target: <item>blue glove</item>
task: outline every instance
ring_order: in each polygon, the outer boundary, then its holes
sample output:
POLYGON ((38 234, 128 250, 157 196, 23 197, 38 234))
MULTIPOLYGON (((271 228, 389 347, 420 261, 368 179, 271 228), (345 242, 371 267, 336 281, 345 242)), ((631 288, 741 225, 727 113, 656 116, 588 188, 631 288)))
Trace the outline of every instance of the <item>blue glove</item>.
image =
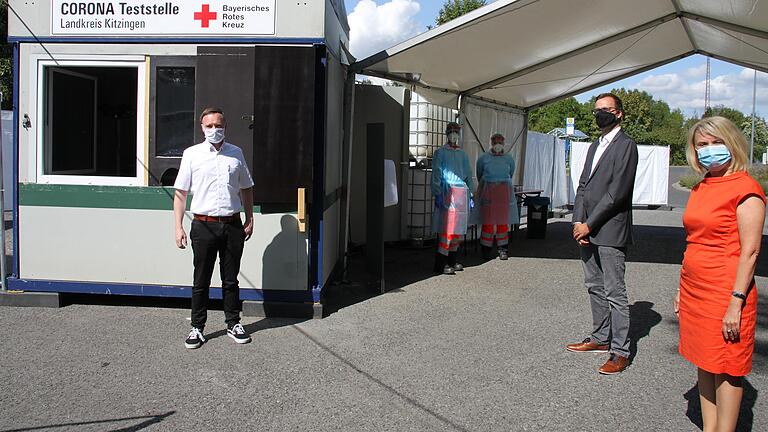
POLYGON ((435 198, 435 207, 438 208, 442 208, 444 203, 443 204, 443 199, 442 195, 436 195, 435 198))
POLYGON ((470 197, 469 203, 470 207, 470 209, 473 209, 475 207, 475 203, 473 197, 470 197))

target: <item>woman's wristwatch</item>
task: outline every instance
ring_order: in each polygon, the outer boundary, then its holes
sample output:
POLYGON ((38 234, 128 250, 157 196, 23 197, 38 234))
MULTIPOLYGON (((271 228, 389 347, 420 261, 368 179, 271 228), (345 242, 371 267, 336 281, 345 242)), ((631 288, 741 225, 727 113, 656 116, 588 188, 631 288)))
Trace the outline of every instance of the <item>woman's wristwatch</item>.
POLYGON ((744 301, 748 300, 747 299, 747 297, 745 293, 737 291, 733 291, 735 292, 732 292, 732 296, 743 300, 744 301))

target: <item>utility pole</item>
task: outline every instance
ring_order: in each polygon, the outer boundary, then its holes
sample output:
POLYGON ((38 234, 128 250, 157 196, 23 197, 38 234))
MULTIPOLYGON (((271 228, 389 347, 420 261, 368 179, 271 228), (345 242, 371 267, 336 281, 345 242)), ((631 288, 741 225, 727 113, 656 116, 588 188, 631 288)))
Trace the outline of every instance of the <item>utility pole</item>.
POLYGON ((710 61, 710 57, 707 57, 706 77, 705 86, 705 91, 704 112, 703 117, 708 115, 710 109, 711 91, 710 93, 711 70, 710 61))
POLYGON ((753 106, 751 124, 750 152, 750 166, 752 165, 753 161, 754 146, 755 134, 755 129, 756 107, 756 89, 757 75, 757 71, 755 68, 754 72, 753 89, 753 106))

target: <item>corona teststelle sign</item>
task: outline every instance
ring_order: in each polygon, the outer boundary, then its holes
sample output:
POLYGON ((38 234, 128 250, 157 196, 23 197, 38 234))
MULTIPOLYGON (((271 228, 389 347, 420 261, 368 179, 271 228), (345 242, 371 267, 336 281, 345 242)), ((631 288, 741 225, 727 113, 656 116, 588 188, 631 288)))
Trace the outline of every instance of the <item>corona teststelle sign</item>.
POLYGON ((51 35, 78 36, 119 35, 270 35, 275 34, 275 14, 276 0, 132 0, 76 1, 52 0, 51 23, 51 35))

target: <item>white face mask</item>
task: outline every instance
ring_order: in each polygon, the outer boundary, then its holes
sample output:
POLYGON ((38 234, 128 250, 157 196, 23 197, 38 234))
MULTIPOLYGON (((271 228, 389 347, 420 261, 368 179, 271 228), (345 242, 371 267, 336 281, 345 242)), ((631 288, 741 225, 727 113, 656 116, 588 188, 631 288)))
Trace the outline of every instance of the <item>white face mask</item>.
POLYGON ((459 138, 459 134, 454 132, 448 134, 448 140, 452 145, 456 145, 458 142, 459 138))
POLYGON ((225 132, 225 128, 208 128, 204 127, 202 129, 206 139, 206 141, 212 144, 218 144, 224 140, 225 132))
POLYGON ((493 151, 496 153, 502 153, 504 148, 504 145, 499 143, 495 144, 493 144, 493 151))

